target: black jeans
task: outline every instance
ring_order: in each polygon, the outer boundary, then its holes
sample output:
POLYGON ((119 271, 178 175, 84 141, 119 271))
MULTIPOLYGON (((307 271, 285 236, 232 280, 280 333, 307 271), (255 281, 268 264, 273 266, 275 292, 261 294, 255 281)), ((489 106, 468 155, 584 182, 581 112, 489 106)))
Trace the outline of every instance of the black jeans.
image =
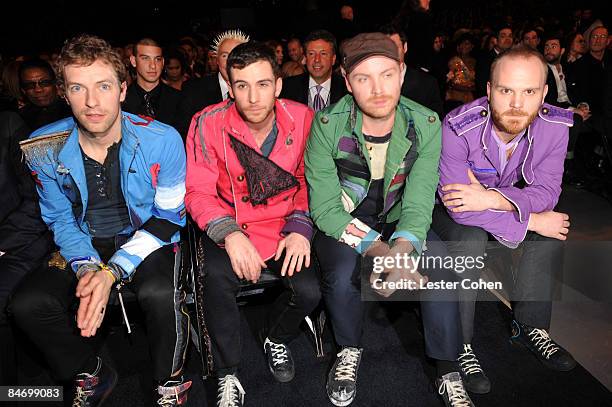
MULTIPOLYGON (((518 272, 514 279, 514 286, 511 292, 512 307, 515 319, 524 324, 541 329, 548 329, 550 324, 553 275, 554 269, 561 266, 563 247, 562 241, 545 237, 532 232, 527 232, 524 240, 519 247, 522 251, 518 272)), ((432 228, 446 243, 448 250, 453 257, 462 256, 468 256, 474 258, 484 255, 488 241, 493 238, 485 230, 478 227, 461 225, 452 220, 442 205, 436 205, 433 214, 432 228)), ((476 289, 459 290, 460 304, 460 310, 464 343, 471 343, 474 326, 475 301, 478 293, 476 289)), ((465 267, 460 276, 471 280, 478 280, 481 270, 475 267, 465 267)))
MULTIPOLYGON (((32 273, 25 277, 17 288, 10 303, 9 308, 15 319, 16 323, 42 352, 54 375, 58 380, 69 381, 95 359, 94 338, 83 338, 76 325, 75 310, 78 305, 75 291, 78 281, 71 270, 49 269, 32 273)), ((146 327, 150 345, 155 379, 160 381, 179 374, 183 366, 188 339, 188 324, 189 318, 184 309, 184 293, 180 290, 179 271, 180 260, 172 244, 158 249, 145 258, 135 272, 132 279, 123 289, 129 289, 135 292, 138 303, 144 314, 146 327)), ((109 247, 96 247, 104 260, 108 259, 109 247)))
MULTIPOLYGON (((234 372, 239 367, 241 356, 240 329, 240 314, 236 299, 240 289, 240 281, 234 272, 227 252, 216 244, 205 233, 202 237, 204 251, 204 305, 206 320, 211 339, 213 361, 216 372, 234 372)), ((310 266, 289 277, 281 278, 286 290, 277 298, 267 316, 267 335, 270 340, 277 343, 287 343, 299 333, 299 326, 302 320, 318 306, 321 297, 318 272, 312 260, 310 266)), ((284 255, 277 262, 272 259, 266 261, 268 268, 279 274, 284 260, 284 255)))

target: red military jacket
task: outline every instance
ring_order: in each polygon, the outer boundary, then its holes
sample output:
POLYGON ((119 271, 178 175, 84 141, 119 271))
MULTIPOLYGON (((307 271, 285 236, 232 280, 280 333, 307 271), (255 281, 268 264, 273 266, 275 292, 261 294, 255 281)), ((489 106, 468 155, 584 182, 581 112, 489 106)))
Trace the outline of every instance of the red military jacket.
POLYGON ((267 158, 263 156, 252 135, 233 102, 227 101, 208 107, 193 116, 186 142, 187 153, 186 206, 192 218, 216 243, 222 244, 227 234, 240 230, 250 239, 264 261, 274 256, 279 241, 288 233, 297 232, 311 240, 313 227, 308 208, 307 190, 304 173, 304 151, 314 112, 303 104, 279 98, 275 103, 276 126, 278 130, 277 139, 271 152, 267 158))

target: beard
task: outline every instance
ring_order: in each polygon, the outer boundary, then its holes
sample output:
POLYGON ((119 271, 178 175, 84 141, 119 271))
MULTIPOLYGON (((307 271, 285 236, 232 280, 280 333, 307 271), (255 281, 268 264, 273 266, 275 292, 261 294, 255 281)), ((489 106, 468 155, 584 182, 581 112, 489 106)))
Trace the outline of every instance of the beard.
POLYGON ((517 135, 524 131, 535 119, 538 115, 539 109, 530 114, 529 113, 519 109, 511 109, 500 113, 500 112, 492 108, 492 116, 493 122, 497 129, 510 135, 517 135))

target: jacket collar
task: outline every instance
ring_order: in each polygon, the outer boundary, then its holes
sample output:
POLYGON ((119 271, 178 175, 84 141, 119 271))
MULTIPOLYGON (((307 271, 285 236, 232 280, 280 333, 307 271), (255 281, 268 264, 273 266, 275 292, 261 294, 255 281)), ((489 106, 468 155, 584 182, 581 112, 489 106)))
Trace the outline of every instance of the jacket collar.
MULTIPOLYGON (((254 139, 249 128, 237 109, 236 104, 232 102, 232 103, 228 110, 225 123, 226 130, 230 132, 235 136, 241 139, 241 141, 255 149, 258 150, 254 139)), ((274 108, 276 124, 278 128, 278 133, 277 140, 284 140, 289 137, 295 131, 295 120, 289 111, 286 100, 276 99, 274 108)))

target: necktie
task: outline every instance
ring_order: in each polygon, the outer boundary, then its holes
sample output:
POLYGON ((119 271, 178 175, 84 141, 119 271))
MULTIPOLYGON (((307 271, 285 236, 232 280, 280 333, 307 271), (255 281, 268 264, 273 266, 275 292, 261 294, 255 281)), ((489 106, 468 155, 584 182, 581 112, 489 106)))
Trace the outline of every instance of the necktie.
POLYGON ((320 93, 323 87, 320 85, 316 85, 316 94, 313 100, 313 106, 312 106, 315 112, 319 111, 325 107, 325 102, 322 97, 320 93))
POLYGON ((146 115, 152 118, 156 117, 155 116, 155 112, 151 102, 151 94, 149 93, 145 93, 144 96, 145 107, 145 111, 146 115))

